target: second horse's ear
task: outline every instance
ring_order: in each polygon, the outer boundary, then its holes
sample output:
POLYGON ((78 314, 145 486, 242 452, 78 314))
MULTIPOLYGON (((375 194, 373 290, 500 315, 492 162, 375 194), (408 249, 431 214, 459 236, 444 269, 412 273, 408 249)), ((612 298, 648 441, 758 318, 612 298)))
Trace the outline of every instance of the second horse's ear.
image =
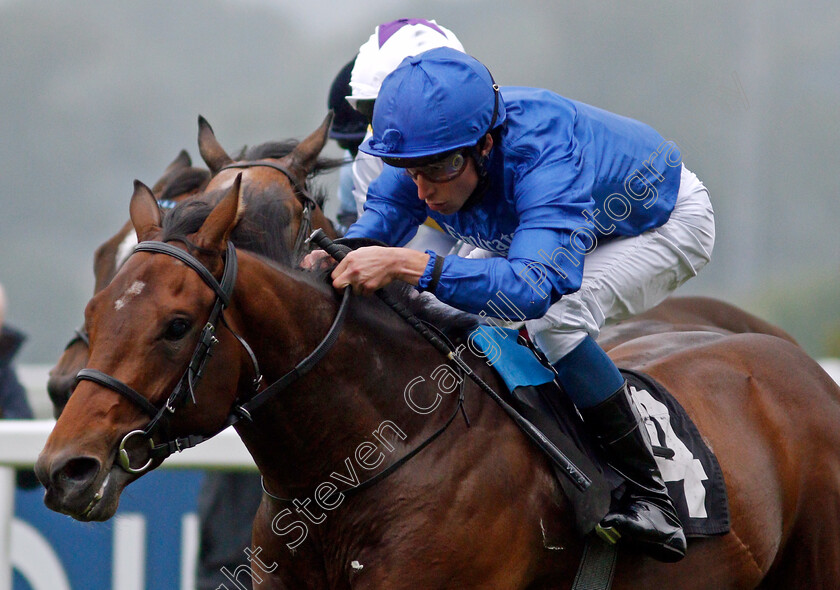
POLYGON ((130 218, 137 235, 138 242, 150 240, 160 232, 161 216, 160 208, 151 190, 144 184, 138 180, 134 180, 134 190, 130 204, 130 218))
POLYGON ((231 233, 239 221, 244 211, 244 202, 240 197, 240 188, 242 173, 239 173, 227 193, 213 209, 194 237, 195 244, 202 248, 220 251, 225 249, 231 233))
POLYGON ((294 149, 290 155, 292 160, 291 165, 292 170, 297 174, 298 181, 303 184, 317 162, 318 157, 327 142, 330 126, 333 119, 333 112, 330 111, 319 127, 306 138, 294 149))
POLYGON ((233 162, 216 138, 212 128, 205 118, 199 115, 198 123, 199 127, 198 140, 199 150, 202 158, 214 176, 222 167, 233 162))

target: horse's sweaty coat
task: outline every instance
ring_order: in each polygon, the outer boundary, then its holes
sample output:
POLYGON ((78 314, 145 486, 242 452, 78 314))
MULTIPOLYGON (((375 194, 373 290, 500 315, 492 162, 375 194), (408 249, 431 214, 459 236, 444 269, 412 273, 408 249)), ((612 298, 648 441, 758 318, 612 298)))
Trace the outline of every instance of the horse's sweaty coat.
MULTIPOLYGON (((611 349, 615 362, 650 374, 673 393, 714 447, 730 492, 732 530, 725 536, 691 540, 687 557, 677 564, 660 564, 628 549, 620 553, 614 589, 836 588, 840 568, 840 390, 818 365, 794 344, 766 335, 699 332, 665 333, 637 337, 611 349)), ((264 563, 278 567, 261 574, 260 590, 316 589, 569 588, 583 548, 568 507, 544 460, 504 414, 474 386, 465 385, 465 404, 472 426, 457 422, 391 477, 346 500, 291 554, 270 523, 287 506, 266 496, 254 523, 254 542, 264 563)), ((439 412, 421 417, 407 408, 400 393, 414 376, 428 374, 440 361, 417 335, 374 301, 356 301, 333 348, 307 375, 237 428, 273 494, 301 498, 342 465, 350 450, 384 420, 396 421, 409 437, 393 446, 400 457, 438 428, 455 401, 450 397, 439 412), (379 356, 380 366, 366 360, 379 356)), ((196 393, 197 405, 187 404, 171 420, 173 435, 211 434, 220 428, 236 399, 251 387, 253 364, 232 330, 249 342, 269 383, 313 351, 336 315, 336 294, 301 274, 281 269, 243 251, 225 327, 216 333, 219 342, 196 393)), ((91 337, 89 367, 118 377, 154 404, 161 404, 188 364, 215 295, 192 269, 147 252, 132 256, 110 284, 90 301, 87 314, 91 337), (132 314, 117 312, 114 304, 140 277, 153 277, 155 289, 147 289, 132 314), (190 322, 181 337, 164 343, 155 337, 170 327, 172 307, 183 310, 190 322), (181 281, 194 286, 189 294, 174 288, 181 281)), ((113 516, 123 489, 135 478, 114 464, 115 449, 125 435, 148 420, 137 406, 96 383, 83 380, 72 395, 35 466, 51 508, 84 520, 104 520, 113 516)), ((200 262, 218 279, 224 267, 222 255, 237 221, 240 194, 232 189, 210 212, 189 240, 200 247, 200 262)), ((142 240, 161 239, 160 211, 151 193, 141 191, 132 199, 132 221, 142 240)), ((502 386, 485 365, 473 367, 493 387, 502 386)))

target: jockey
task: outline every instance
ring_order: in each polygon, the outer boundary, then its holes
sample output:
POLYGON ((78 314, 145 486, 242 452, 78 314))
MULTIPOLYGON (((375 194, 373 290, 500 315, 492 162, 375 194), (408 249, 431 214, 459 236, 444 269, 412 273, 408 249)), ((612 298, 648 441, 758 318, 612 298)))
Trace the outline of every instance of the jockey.
MULTIPOLYGON (((372 116, 374 105, 384 78, 394 70, 404 58, 438 47, 449 47, 463 52, 463 46, 451 31, 431 20, 404 18, 378 25, 368 40, 360 47, 350 78, 351 93, 347 98, 348 102, 370 120, 372 116)), ((362 213, 370 183, 379 176, 383 169, 383 163, 378 157, 360 152, 355 158, 352 168, 353 178, 353 192, 358 214, 362 213)), ((422 251, 429 249, 441 254, 447 254, 458 245, 457 240, 444 233, 430 220, 419 228, 417 234, 406 247, 422 251)), ((372 133, 369 128, 365 140, 370 138, 372 133)))
MULTIPOLYGON (((651 444, 619 370, 595 340, 605 322, 628 318, 656 305, 709 262, 714 242, 714 215, 705 186, 682 164, 680 150, 647 125, 538 88, 498 87, 486 67, 469 55, 443 47, 408 58, 383 82, 373 115, 373 136, 360 146, 361 151, 384 159, 385 170, 370 187, 364 213, 347 233, 347 237, 373 238, 394 246, 403 245, 429 216, 451 235, 497 253, 495 257, 475 259, 390 247, 365 247, 351 252, 332 272, 333 286, 369 293, 399 278, 459 309, 507 320, 500 306, 487 304, 501 296, 526 319, 528 334, 555 367, 561 385, 604 450, 608 460, 627 480, 627 494, 600 523, 600 534, 616 533, 664 562, 683 558, 687 540, 652 453, 651 444)), ((326 253, 318 252, 307 261, 310 265, 326 253)))

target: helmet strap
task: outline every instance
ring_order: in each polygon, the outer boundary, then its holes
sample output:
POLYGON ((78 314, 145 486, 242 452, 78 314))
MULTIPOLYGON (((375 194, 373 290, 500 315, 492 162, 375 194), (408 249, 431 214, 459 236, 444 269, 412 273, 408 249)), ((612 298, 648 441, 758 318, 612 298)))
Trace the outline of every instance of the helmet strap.
POLYGON ((466 210, 476 205, 481 201, 489 186, 489 177, 487 165, 487 161, 489 157, 489 153, 486 155, 482 155, 482 149, 486 140, 486 135, 481 140, 468 151, 468 155, 474 162, 478 177, 478 181, 475 188, 463 205, 461 210, 466 210))
MULTIPOLYGON (((469 209, 477 204, 481 201, 489 186, 489 176, 487 168, 487 160, 490 154, 484 155, 481 153, 485 144, 487 135, 493 133, 498 116, 500 87, 495 81, 488 68, 488 73, 493 83, 492 86, 494 93, 494 107, 490 122, 487 131, 475 145, 470 149, 469 154, 474 161, 478 177, 477 185, 462 207, 462 209, 469 209)), ((498 140, 498 136, 493 139, 498 140)))

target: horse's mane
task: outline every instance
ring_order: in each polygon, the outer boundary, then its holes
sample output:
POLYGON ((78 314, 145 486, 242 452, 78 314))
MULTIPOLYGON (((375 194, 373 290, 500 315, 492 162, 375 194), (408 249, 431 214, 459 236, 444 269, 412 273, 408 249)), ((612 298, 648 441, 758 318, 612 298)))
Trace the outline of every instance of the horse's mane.
MULTIPOLYGON (((299 145, 299 141, 295 139, 289 139, 282 141, 271 141, 255 146, 244 146, 234 158, 235 161, 246 161, 264 159, 280 159, 288 155, 299 145)), ((315 178, 322 173, 330 171, 339 167, 343 164, 343 160, 330 158, 318 158, 315 163, 309 175, 310 179, 315 178)), ((327 195, 325 190, 321 187, 310 188, 310 196, 322 209, 327 195)))
MULTIPOLYGON (((288 230, 291 220, 289 211, 275 195, 269 195, 261 192, 254 194, 244 194, 245 207, 243 215, 231 234, 231 240, 236 247, 251 252, 287 268, 293 264, 293 253, 289 251, 284 236, 288 230)), ((184 240, 190 235, 198 231, 214 207, 226 193, 228 189, 221 189, 206 193, 199 198, 183 202, 166 214, 162 223, 163 241, 172 240, 184 240)))
MULTIPOLYGON (((263 259, 268 264, 324 293, 332 293, 330 269, 310 271, 292 268, 293 257, 287 248, 283 236, 290 223, 290 217, 287 209, 281 205, 274 194, 267 198, 262 195, 245 195, 246 202, 244 214, 231 234, 231 239, 236 247, 250 252, 263 259)), ((402 282, 394 282, 386 290, 420 319, 432 325, 454 340, 459 340, 482 321, 479 317, 456 309, 440 302, 430 294, 417 292, 412 286, 402 282)), ((163 241, 178 239, 183 241, 190 235, 198 231, 214 207, 226 193, 228 189, 219 189, 195 199, 181 203, 167 214, 162 223, 163 241)), ((379 302, 375 297, 357 297, 355 304, 362 314, 366 312, 380 321, 384 320, 379 302)), ((406 325, 394 312, 389 314, 395 328, 406 325)))
POLYGON ((162 200, 172 200, 176 197, 195 191, 199 190, 210 180, 210 172, 205 169, 190 167, 178 172, 176 176, 167 183, 159 198, 162 200))

